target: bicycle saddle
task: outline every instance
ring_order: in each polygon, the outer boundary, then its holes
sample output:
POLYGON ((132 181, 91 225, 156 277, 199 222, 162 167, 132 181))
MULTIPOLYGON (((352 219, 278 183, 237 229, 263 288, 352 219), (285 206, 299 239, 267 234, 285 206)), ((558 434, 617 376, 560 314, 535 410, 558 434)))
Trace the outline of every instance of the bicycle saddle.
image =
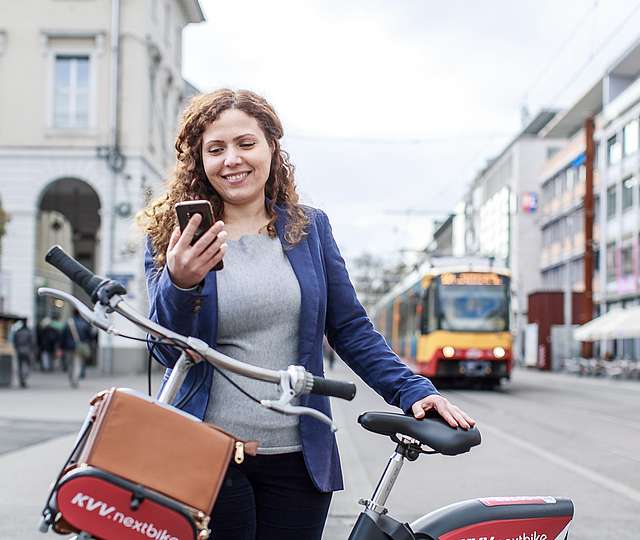
POLYGON ((480 444, 481 436, 476 427, 466 430, 459 428, 451 428, 441 417, 418 420, 413 417, 397 413, 383 412, 365 412, 358 417, 358 421, 365 429, 382 435, 393 436, 397 434, 404 435, 415 439, 439 453, 445 455, 456 455, 467 452, 474 446, 480 444))

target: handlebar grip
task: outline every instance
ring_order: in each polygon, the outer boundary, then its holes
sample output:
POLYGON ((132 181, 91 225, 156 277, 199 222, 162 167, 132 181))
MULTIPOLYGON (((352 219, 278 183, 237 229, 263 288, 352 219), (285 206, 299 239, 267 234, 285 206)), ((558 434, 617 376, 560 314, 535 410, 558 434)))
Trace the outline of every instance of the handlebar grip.
POLYGON ((105 282, 105 278, 99 277, 66 253, 59 245, 55 245, 49 250, 45 256, 45 261, 54 266, 84 290, 95 303, 94 295, 101 284, 105 282))
POLYGON ((356 388, 355 384, 351 382, 339 381, 313 376, 313 385, 309 393, 311 393, 320 395, 331 396, 351 401, 356 395, 356 388))

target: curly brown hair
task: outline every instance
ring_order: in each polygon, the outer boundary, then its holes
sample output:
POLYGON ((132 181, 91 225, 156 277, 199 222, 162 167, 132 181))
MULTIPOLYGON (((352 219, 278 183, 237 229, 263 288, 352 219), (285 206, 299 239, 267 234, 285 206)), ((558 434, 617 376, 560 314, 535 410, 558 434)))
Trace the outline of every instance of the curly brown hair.
POLYGON ((210 93, 198 95, 192 98, 183 113, 175 145, 177 161, 173 172, 167 183, 166 192, 141 210, 136 217, 137 223, 150 238, 154 253, 154 260, 157 267, 164 267, 169 239, 177 223, 174 206, 178 202, 203 199, 211 201, 215 216, 224 216, 224 201, 211 185, 204 171, 201 149, 203 132, 227 109, 237 109, 256 119, 273 151, 269 175, 265 186, 267 215, 271 218, 266 228, 270 237, 275 238, 276 204, 284 207, 288 217, 285 229, 285 240, 292 245, 297 244, 307 233, 309 219, 300 203, 294 180, 294 167, 287 152, 282 149, 279 141, 283 135, 283 127, 273 107, 262 97, 248 90, 220 89, 210 93))

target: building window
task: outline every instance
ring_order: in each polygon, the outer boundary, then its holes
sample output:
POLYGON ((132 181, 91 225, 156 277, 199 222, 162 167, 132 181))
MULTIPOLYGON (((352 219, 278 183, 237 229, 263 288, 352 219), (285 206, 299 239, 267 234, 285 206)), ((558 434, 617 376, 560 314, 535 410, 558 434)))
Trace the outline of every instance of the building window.
POLYGON ((635 179, 630 176, 622 180, 622 209, 623 211, 627 210, 633 206, 633 194, 634 188, 637 183, 635 179))
POLYGON ((148 116, 148 145, 151 152, 155 151, 154 137, 155 133, 154 131, 155 123, 158 118, 156 114, 157 100, 157 67, 152 66, 149 73, 149 85, 148 116))
POLYGON ((554 197, 553 190, 554 186, 553 185, 553 179, 548 181, 543 185, 542 192, 542 204, 545 208, 545 211, 547 212, 551 211, 549 207, 554 197))
POLYGON ((565 186, 566 176, 566 171, 561 171, 557 176, 555 181, 556 189, 556 195, 561 195, 565 190, 566 184, 565 186))
POLYGON ((175 60, 177 66, 181 66, 182 54, 182 27, 177 27, 175 33, 176 38, 175 45, 175 60))
POLYGON ((607 219, 610 220, 614 218, 616 214, 616 185, 607 188, 607 219))
POLYGON ((621 249, 621 272, 622 276, 630 276, 633 272, 633 261, 632 246, 628 245, 621 249))
POLYGON ((560 220, 561 224, 561 240, 563 241, 567 239, 571 236, 573 225, 573 215, 569 214, 560 220))
POLYGON ((621 146, 616 134, 607 141, 607 160, 609 165, 614 165, 620 162, 621 156, 621 146))
POLYGON ((615 260, 616 256, 614 243, 608 243, 606 251, 606 268, 607 280, 608 282, 615 281, 616 277, 616 273, 615 260))
POLYGON ((171 16, 171 7, 169 3, 165 1, 164 8, 164 40, 167 45, 171 44, 170 43, 171 16))
POLYGON ((89 128, 89 56, 56 55, 55 59, 54 76, 53 123, 54 128, 89 128))
POLYGON ((574 234, 578 234, 584 230, 584 224, 585 218, 584 209, 580 207, 574 214, 574 234))
POLYGON ((566 190, 569 191, 573 190, 573 189, 577 182, 577 169, 572 167, 573 168, 568 168, 566 172, 566 190))
POLYGON ((638 119, 634 119, 625 125, 623 129, 623 150, 624 156, 628 156, 634 154, 638 150, 639 146, 639 123, 638 119))
POLYGON ((584 276, 584 262, 582 258, 580 258, 571 262, 570 269, 571 273, 570 278, 572 286, 579 282, 583 280, 584 276))

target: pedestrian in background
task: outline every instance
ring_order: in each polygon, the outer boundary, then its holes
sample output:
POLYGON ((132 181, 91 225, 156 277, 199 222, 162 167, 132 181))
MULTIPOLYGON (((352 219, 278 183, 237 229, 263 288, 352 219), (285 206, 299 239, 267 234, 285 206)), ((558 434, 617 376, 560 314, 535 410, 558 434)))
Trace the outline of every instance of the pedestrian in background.
POLYGON ((16 323, 12 329, 10 339, 13 345, 15 351, 17 362, 17 367, 19 383, 22 388, 26 388, 27 384, 27 380, 31 366, 31 362, 34 356, 35 346, 35 342, 33 334, 29 327, 26 319, 22 319, 16 323))
POLYGON ((335 363, 337 355, 333 349, 329 344, 326 337, 323 342, 323 346, 324 356, 326 359, 330 370, 333 370, 335 363))
MULTIPOLYGON (((324 211, 301 205, 294 180, 294 168, 280 144, 284 129, 272 106, 254 92, 223 90, 194 97, 184 113, 176 145, 178 162, 165 194, 148 206, 139 216, 147 236, 145 266, 152 319, 177 332, 199 338, 218 350, 243 362, 277 370, 298 363, 319 377, 323 374, 322 341, 325 332, 342 359, 388 401, 421 419, 432 408, 452 425, 467 428, 475 422, 438 393, 428 379, 412 373, 397 357, 373 327, 356 296, 324 211), (181 234, 173 207, 177 202, 208 199, 218 220, 192 247, 191 243, 201 218, 196 213, 181 234), (210 272, 224 258, 224 270, 210 272)), ((212 513, 212 534, 218 540, 320 540, 333 491, 343 487, 336 441, 329 427, 308 416, 275 415, 239 393, 204 361, 190 371, 176 398, 183 409, 238 436, 261 441, 257 456, 245 456, 242 464, 231 464, 212 513)), ((273 385, 228 374, 254 395, 266 400, 274 397, 273 385)), ((298 403, 330 414, 329 400, 326 396, 302 395, 298 403)), ((158 348, 163 363, 171 369, 180 353, 162 346, 158 348)))
POLYGON ((77 387, 80 379, 85 377, 86 364, 91 358, 91 331, 90 326, 80 315, 78 311, 74 309, 72 315, 68 320, 63 331, 61 344, 69 376, 69 380, 72 387, 77 387))
POLYGON ((48 372, 53 370, 55 361, 60 344, 61 334, 54 324, 50 317, 44 317, 40 323, 38 333, 38 344, 40 355, 41 366, 43 371, 48 372))

